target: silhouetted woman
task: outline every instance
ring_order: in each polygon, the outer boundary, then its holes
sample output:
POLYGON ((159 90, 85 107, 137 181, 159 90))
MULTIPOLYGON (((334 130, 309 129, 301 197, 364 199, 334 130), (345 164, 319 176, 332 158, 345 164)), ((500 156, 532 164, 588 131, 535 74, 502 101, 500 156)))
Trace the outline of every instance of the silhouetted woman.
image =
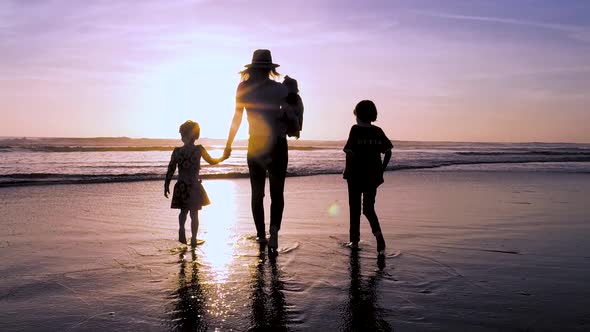
POLYGON ((263 201, 266 175, 268 170, 269 177, 271 200, 271 210, 268 246, 270 250, 276 253, 278 245, 278 233, 280 229, 284 205, 284 199, 283 195, 288 159, 288 149, 286 137, 287 126, 284 114, 285 100, 288 93, 286 86, 272 79, 279 77, 276 69, 279 65, 272 62, 271 52, 267 50, 256 50, 253 55, 251 64, 245 65, 246 69, 241 72, 241 81, 237 88, 235 112, 230 129, 226 146, 226 153, 231 151, 231 146, 241 123, 244 109, 246 110, 249 127, 249 136, 247 158, 252 196, 251 203, 253 217, 257 233, 257 240, 262 243, 266 242, 263 201))

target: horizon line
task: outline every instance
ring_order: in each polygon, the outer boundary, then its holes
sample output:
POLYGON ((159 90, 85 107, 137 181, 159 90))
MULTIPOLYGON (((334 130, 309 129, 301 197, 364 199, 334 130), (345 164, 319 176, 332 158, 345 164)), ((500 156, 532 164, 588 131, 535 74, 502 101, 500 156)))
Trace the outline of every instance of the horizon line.
MULTIPOLYGON (((404 142, 427 143, 470 143, 493 144, 590 144, 590 141, 577 142, 565 141, 475 141, 453 140, 400 140, 392 139, 391 142, 404 142)), ((165 138, 141 137, 119 136, 89 136, 85 137, 69 136, 0 136, 0 139, 12 139, 16 140, 21 139, 89 139, 87 140, 96 139, 118 139, 141 140, 180 140, 180 138, 165 138)), ((338 140, 330 139, 300 139, 296 140, 294 139, 288 141, 295 142, 317 141, 328 142, 342 142, 347 140, 345 139, 338 140)), ((225 138, 220 138, 203 137, 198 140, 228 140, 225 138)), ((235 139, 234 142, 243 141, 247 141, 248 137, 244 139, 235 139)))

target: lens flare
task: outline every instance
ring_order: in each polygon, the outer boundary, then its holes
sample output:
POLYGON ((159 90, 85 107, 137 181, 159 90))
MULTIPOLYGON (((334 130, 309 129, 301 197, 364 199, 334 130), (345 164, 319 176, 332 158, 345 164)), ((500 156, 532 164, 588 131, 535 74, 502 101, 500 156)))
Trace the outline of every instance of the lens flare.
POLYGON ((333 217, 337 217, 338 216, 340 212, 340 208, 338 203, 337 201, 332 203, 331 203, 328 209, 328 212, 329 216, 333 217))

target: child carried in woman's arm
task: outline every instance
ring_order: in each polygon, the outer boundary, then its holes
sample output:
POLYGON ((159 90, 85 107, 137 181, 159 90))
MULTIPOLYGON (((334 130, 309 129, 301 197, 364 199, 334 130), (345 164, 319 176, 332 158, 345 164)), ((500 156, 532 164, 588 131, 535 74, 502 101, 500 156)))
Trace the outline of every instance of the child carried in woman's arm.
POLYGON ((302 130, 303 120, 304 106, 301 98, 299 94, 298 81, 286 75, 283 81, 283 85, 287 88, 288 94, 285 100, 288 107, 286 111, 287 123, 287 136, 299 138, 302 130))
POLYGON ((164 194, 167 199, 170 192, 170 183, 177 167, 179 175, 173 191, 171 206, 174 209, 180 209, 179 220, 179 241, 184 244, 187 244, 185 232, 185 223, 187 218, 187 214, 190 214, 191 222, 191 247, 195 248, 197 244, 196 237, 199 225, 198 216, 198 210, 211 203, 202 185, 199 177, 201 157, 210 164, 217 164, 228 158, 230 154, 226 153, 220 158, 212 158, 207 151, 202 145, 195 145, 195 141, 199 138, 200 130, 198 123, 188 120, 180 126, 179 132, 184 145, 173 150, 167 172, 164 187, 164 194))

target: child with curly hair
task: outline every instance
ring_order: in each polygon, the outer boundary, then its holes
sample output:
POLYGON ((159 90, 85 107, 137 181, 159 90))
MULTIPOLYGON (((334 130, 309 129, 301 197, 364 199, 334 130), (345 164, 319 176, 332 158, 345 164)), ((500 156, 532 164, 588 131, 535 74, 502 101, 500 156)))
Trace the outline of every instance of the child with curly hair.
POLYGON ((220 158, 212 158, 207 151, 202 145, 195 145, 195 141, 200 137, 200 128, 198 123, 189 120, 180 125, 179 132, 184 145, 173 150, 167 172, 164 187, 164 194, 167 199, 170 192, 170 182, 178 166, 178 178, 174 187, 171 204, 171 208, 176 209, 180 209, 179 220, 179 242, 187 244, 185 232, 185 223, 187 218, 187 214, 190 214, 191 222, 191 247, 196 247, 196 237, 199 225, 198 216, 198 210, 211 203, 201 183, 199 176, 201 157, 211 165, 218 164, 230 156, 226 153, 220 158))

